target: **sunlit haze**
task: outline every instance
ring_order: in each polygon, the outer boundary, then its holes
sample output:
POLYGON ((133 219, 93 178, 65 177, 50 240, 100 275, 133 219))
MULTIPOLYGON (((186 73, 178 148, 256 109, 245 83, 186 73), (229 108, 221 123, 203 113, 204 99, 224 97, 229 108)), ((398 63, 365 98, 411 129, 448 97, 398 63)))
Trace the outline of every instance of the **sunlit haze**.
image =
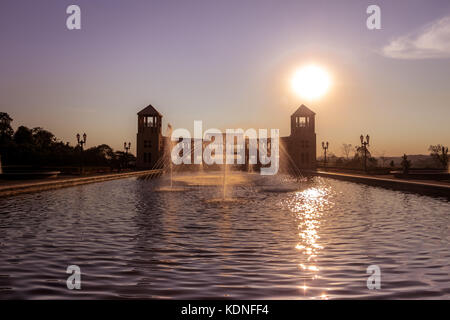
POLYGON ((292 87, 295 93, 299 95, 302 98, 306 99, 311 102, 323 96, 329 89, 331 80, 329 74, 322 68, 316 65, 312 64, 313 65, 307 65, 295 71, 295 72, 292 78, 292 87))
POLYGON ((303 103, 316 113, 317 142, 330 141, 330 152, 340 155, 342 143, 358 144, 360 134, 370 134, 373 155, 427 154, 429 144, 450 144, 450 83, 449 79, 450 59, 445 46, 433 43, 446 38, 442 33, 431 34, 438 28, 429 28, 425 38, 432 42, 424 52, 417 52, 422 29, 450 15, 450 2, 446 0, 424 1, 420 0, 378 1, 383 11, 381 30, 368 30, 366 24, 368 0, 332 1, 239 1, 157 1, 137 0, 126 6, 123 1, 87 0, 76 1, 82 9, 82 30, 68 31, 65 26, 67 1, 38 1, 2 0, 0 7, 0 37, 2 41, 0 91, 0 110, 9 114, 14 120, 12 126, 44 127, 62 140, 74 144, 76 132, 87 132, 87 147, 105 143, 122 150, 124 141, 133 142, 131 151, 135 152, 138 111, 150 104, 163 114, 163 129, 169 121, 174 127, 192 130, 194 120, 202 120, 206 128, 279 128, 281 136, 289 135, 291 114, 303 103), (313 62, 329 75, 331 83, 327 92, 321 79, 317 85, 309 76, 299 80, 299 91, 293 90, 292 78, 295 71, 313 62), (311 90, 303 90, 304 83, 313 85, 311 90))
MULTIPOLYGON (((305 302, 315 300, 449 300, 450 219, 450 0, 10 0, 0 0, 0 300, 147 300, 142 314, 160 314, 169 319, 288 319, 304 315, 305 302)), ((320 318, 323 309, 311 303, 313 315, 320 318)), ((10 306, 13 314, 20 310, 16 302, 10 306)))

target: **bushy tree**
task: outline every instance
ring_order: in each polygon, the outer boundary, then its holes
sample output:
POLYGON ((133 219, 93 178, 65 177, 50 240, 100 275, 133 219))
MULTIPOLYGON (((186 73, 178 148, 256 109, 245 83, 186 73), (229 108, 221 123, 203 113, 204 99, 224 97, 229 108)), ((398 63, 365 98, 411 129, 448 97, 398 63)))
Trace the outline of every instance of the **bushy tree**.
POLYGON ((11 123, 13 120, 8 114, 4 112, 0 112, 0 143, 11 140, 14 133, 14 132, 11 126, 11 123))
POLYGON ((52 144, 56 142, 56 139, 54 135, 50 132, 39 127, 36 127, 31 130, 35 146, 42 149, 49 148, 52 144))
POLYGON ((111 165, 115 155, 113 149, 109 146, 105 144, 103 144, 98 146, 90 148, 85 151, 84 152, 83 157, 85 162, 91 164, 89 165, 105 166, 109 166, 111 165))
POLYGON ((32 146, 34 141, 33 142, 33 137, 32 130, 24 126, 20 126, 14 134, 13 139, 16 144, 22 146, 22 147, 27 146, 32 146))
POLYGON ((449 158, 448 155, 448 147, 439 144, 437 145, 430 145, 429 149, 431 157, 441 166, 444 168, 442 169, 448 169, 449 158))
POLYGON ((74 147, 67 143, 62 142, 57 139, 54 134, 40 127, 30 129, 24 126, 20 126, 15 133, 11 126, 12 118, 6 113, 0 111, 0 154, 2 158, 2 164, 10 166, 21 165, 41 167, 44 166, 53 166, 57 167, 68 166, 79 166, 81 159, 85 166, 105 166, 118 168, 135 159, 133 155, 129 154, 126 156, 116 152, 109 146, 104 144, 87 149, 81 155, 81 150, 78 146, 74 147))

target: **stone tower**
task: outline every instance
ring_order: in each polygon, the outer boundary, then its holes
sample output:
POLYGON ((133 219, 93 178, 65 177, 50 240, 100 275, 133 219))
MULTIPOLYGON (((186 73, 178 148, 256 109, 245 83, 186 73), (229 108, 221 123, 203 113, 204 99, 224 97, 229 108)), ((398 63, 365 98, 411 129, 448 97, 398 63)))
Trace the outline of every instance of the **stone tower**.
POLYGON ((156 168, 158 161, 163 155, 162 119, 162 116, 151 104, 138 113, 137 151, 137 157, 136 166, 141 169, 149 169, 156 168))
POLYGON ((289 152, 297 167, 301 169, 314 169, 316 165, 316 144, 315 121, 315 113, 309 109, 309 108, 302 104, 291 116, 291 134, 289 138, 289 152))

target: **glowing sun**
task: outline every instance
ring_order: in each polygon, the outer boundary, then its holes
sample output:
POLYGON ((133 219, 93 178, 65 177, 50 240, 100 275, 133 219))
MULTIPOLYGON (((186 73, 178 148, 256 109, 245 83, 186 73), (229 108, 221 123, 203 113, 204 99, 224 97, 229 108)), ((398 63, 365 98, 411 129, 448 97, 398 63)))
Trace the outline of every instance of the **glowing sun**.
POLYGON ((309 100, 313 100, 317 99, 321 97, 328 92, 331 84, 330 74, 324 69, 316 65, 307 65, 295 71, 292 78, 291 83, 292 88, 295 93, 301 97, 309 100))

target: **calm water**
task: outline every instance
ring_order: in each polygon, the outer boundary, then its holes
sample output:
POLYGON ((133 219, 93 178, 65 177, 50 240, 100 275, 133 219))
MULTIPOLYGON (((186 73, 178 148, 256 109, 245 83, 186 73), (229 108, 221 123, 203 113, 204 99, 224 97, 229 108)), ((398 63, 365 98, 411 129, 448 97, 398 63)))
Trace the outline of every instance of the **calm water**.
POLYGON ((164 298, 187 299, 193 298, 292 299, 379 298, 385 299, 408 298, 450 299, 450 260, 449 235, 450 203, 446 200, 321 178, 298 184, 297 191, 292 190, 292 181, 240 174, 231 176, 227 194, 235 201, 215 201, 222 196, 221 187, 214 185, 214 178, 198 187, 196 177, 181 179, 175 185, 193 184, 183 192, 154 192, 158 183, 166 185, 167 181, 127 179, 0 199, 0 299, 89 298, 164 298), (81 269, 82 290, 68 290, 66 286, 66 267, 77 264, 81 269), (381 270, 381 290, 367 290, 368 265, 378 265, 381 270))

